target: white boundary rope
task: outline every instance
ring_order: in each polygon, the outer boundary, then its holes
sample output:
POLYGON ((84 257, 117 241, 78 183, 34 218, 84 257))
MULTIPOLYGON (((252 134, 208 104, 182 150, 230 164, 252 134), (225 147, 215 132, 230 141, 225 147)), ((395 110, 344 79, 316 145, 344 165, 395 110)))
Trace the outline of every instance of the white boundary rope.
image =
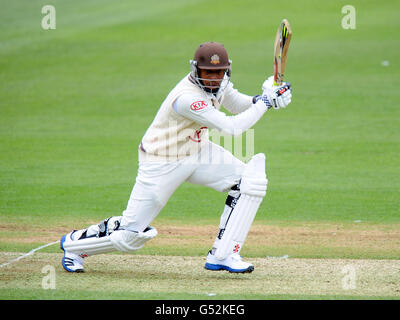
POLYGON ((32 255, 37 251, 44 248, 55 244, 60 242, 61 241, 56 241, 38 247, 34 249, 33 249, 27 253, 24 254, 18 257, 0 265, 0 269, 1 268, 16 262, 28 256, 32 255))

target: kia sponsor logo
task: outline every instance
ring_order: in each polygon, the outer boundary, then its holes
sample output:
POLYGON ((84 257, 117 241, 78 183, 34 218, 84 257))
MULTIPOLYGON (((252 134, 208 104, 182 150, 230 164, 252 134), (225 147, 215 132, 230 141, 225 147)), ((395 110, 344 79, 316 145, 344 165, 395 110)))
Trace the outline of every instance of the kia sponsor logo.
POLYGON ((195 101, 197 102, 193 102, 190 106, 190 109, 194 111, 198 111, 204 109, 207 105, 208 104, 204 101, 195 101))

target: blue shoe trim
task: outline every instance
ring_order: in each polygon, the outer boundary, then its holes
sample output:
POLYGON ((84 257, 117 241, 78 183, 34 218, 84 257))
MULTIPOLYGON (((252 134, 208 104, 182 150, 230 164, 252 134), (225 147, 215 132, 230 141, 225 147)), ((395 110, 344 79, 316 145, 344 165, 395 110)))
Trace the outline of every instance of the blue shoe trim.
POLYGON ((65 270, 69 272, 73 272, 73 270, 69 269, 65 264, 65 250, 63 245, 65 241, 66 237, 66 235, 65 235, 61 238, 60 243, 60 248, 64 251, 64 255, 62 259, 62 265, 65 270))
POLYGON ((60 243, 60 248, 65 252, 63 245, 66 239, 66 235, 65 235, 61 238, 60 243))
POLYGON ((205 265, 205 269, 210 270, 223 270, 225 266, 221 265, 206 263, 205 265))
POLYGON ((230 272, 236 273, 240 273, 252 270, 252 269, 251 265, 249 268, 241 269, 233 269, 227 266, 223 265, 206 263, 205 265, 205 269, 210 270, 218 271, 219 270, 226 270, 230 272))
POLYGON ((65 264, 65 255, 62 259, 62 265, 65 270, 69 272, 76 272, 68 268, 65 264))
POLYGON ((61 238, 60 243, 60 248, 64 251, 64 255, 62 259, 62 265, 65 270, 69 272, 83 272, 83 269, 81 269, 73 270, 68 268, 65 263, 65 250, 63 245, 66 239, 66 236, 68 235, 65 235, 61 238))

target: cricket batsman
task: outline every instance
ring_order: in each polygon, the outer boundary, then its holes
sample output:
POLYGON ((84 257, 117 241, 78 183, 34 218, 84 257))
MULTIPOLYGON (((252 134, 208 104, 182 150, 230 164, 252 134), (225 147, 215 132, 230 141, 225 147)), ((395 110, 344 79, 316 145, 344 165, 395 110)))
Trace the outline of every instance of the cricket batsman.
MULTIPOLYGON (((84 258, 93 255, 117 250, 127 252, 140 249, 149 240, 157 236, 157 230, 150 225, 165 205, 176 189, 185 182, 209 187, 219 192, 228 193, 221 216, 218 233, 206 259, 205 270, 225 270, 235 273, 253 272, 254 268, 252 264, 245 262, 239 254, 258 209, 267 191, 267 179, 265 169, 265 155, 261 153, 255 155, 245 164, 230 152, 209 140, 209 129, 217 130, 223 134, 235 136, 241 134, 250 128, 271 108, 278 110, 287 106, 291 101, 291 88, 289 83, 284 83, 280 86, 273 85, 273 76, 263 82, 261 95, 251 96, 241 93, 234 88, 231 80, 231 61, 226 50, 222 44, 215 42, 207 42, 200 45, 195 52, 194 58, 190 62, 191 71, 176 85, 163 102, 150 126, 145 133, 139 145, 139 165, 137 177, 126 208, 120 216, 113 216, 85 229, 72 231, 61 238, 60 245, 64 253, 61 264, 65 270, 71 272, 84 272, 84 258), (233 115, 228 117, 221 109, 221 105, 233 115)), ((196 198, 192 204, 196 206, 196 198)))

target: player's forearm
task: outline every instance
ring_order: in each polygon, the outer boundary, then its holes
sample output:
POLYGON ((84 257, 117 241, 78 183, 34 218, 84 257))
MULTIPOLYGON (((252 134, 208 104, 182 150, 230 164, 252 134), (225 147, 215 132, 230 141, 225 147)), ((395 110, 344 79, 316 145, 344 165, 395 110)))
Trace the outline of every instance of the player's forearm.
POLYGON ((263 105, 259 104, 252 104, 250 108, 249 108, 243 112, 233 116, 227 116, 226 114, 215 109, 210 109, 200 114, 192 116, 192 120, 193 120, 211 129, 215 129, 229 135, 236 136, 241 134, 245 131, 252 127, 263 115, 267 110, 263 105))
POLYGON ((173 104, 173 108, 177 114, 194 121, 203 126, 220 131, 226 134, 235 136, 239 135, 253 126, 263 115, 268 109, 269 105, 261 100, 257 101, 251 98, 250 106, 244 111, 236 115, 228 116, 224 113, 205 101, 189 95, 181 95, 173 104))
POLYGON ((245 94, 241 93, 234 89, 235 92, 234 95, 230 95, 226 97, 225 98, 223 102, 223 106, 230 112, 234 114, 238 114, 245 111, 246 110, 251 107, 252 103, 252 96, 249 96, 245 94))

